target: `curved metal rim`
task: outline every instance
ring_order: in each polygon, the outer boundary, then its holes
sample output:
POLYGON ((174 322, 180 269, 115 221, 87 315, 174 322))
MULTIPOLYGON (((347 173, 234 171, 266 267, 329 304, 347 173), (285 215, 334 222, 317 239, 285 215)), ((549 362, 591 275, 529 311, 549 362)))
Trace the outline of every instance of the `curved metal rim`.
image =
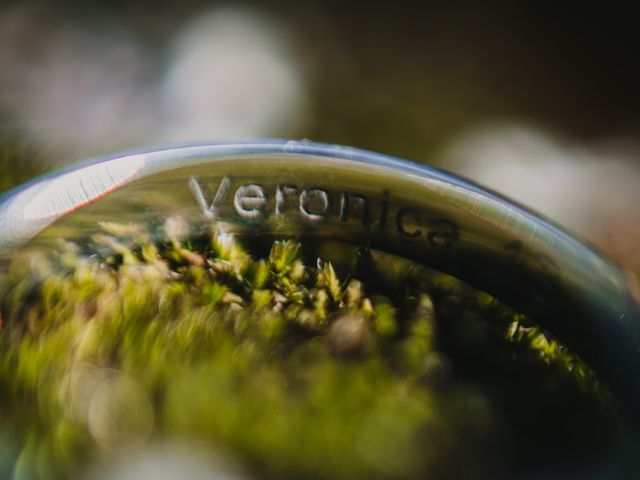
MULTIPOLYGON (((268 154, 284 154, 338 158, 362 163, 395 168, 404 172, 428 177, 475 192, 498 202, 504 202, 509 208, 558 236, 577 245, 583 246, 585 240, 577 241, 574 234, 570 234, 551 220, 523 205, 499 193, 460 176, 429 165, 387 154, 346 146, 301 140, 290 140, 274 138, 261 138, 232 141, 202 142, 195 143, 162 145, 122 151, 114 154, 94 157, 45 173, 4 192, 0 192, 0 215, 3 206, 22 191, 38 183, 81 169, 120 159, 141 155, 162 157, 161 162, 164 167, 188 157, 197 155, 216 156, 220 157, 268 154)), ((137 177, 131 181, 141 178, 137 177)))

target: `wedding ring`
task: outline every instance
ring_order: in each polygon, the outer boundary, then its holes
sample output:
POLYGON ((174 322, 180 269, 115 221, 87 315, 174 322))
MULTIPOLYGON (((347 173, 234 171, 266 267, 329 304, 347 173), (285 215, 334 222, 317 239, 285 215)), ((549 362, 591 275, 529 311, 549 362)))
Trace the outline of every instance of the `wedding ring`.
POLYGON ((373 249, 413 260, 452 275, 492 295, 533 319, 575 351, 608 385, 637 424, 640 410, 640 315, 624 275, 592 249, 557 226, 520 205, 471 182, 432 167, 360 149, 302 141, 260 140, 180 146, 132 152, 85 162, 39 178, 0 196, 0 259, 9 259, 15 249, 31 246, 50 247, 58 237, 88 246, 103 222, 158 224, 176 214, 192 225, 212 225, 240 237, 291 238, 336 241, 373 249))

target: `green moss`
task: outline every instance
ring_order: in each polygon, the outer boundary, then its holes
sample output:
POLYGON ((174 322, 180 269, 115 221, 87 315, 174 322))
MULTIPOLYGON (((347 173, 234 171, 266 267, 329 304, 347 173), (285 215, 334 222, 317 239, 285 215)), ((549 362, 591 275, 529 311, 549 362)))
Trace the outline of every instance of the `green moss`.
POLYGON ((2 279, 0 303, 3 325, 0 335, 0 441, 4 446, 0 469, 17 469, 34 478, 63 478, 76 475, 90 463, 107 459, 130 447, 168 439, 195 439, 234 452, 253 475, 263 478, 464 478, 469 471, 476 477, 495 478, 536 469, 544 457, 545 466, 564 468, 588 453, 596 464, 607 465, 627 439, 613 399, 581 360, 541 329, 486 294, 476 292, 456 280, 412 263, 362 250, 353 266, 303 256, 300 242, 276 241, 263 259, 247 251, 230 235, 213 230, 193 237, 181 218, 170 218, 157 237, 136 226, 107 224, 86 251, 67 243, 54 252, 23 251, 2 279), (367 275, 360 275, 363 257, 367 258, 367 275))

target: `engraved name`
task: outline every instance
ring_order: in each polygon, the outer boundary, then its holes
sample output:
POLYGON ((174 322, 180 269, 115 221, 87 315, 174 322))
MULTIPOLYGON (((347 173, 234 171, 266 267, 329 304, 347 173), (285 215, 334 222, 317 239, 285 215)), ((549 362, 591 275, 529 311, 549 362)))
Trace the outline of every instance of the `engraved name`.
POLYGON ((444 218, 432 218, 415 207, 392 205, 388 191, 381 192, 380 198, 372 198, 358 192, 338 191, 317 187, 303 187, 287 184, 279 184, 270 190, 256 183, 246 183, 232 187, 233 180, 231 176, 225 175, 216 186, 195 177, 189 179, 188 186, 204 216, 211 220, 222 220, 224 211, 228 216, 229 208, 237 218, 247 223, 260 224, 273 217, 277 218, 297 216, 301 221, 310 226, 319 227, 329 220, 340 222, 354 222, 359 226, 380 232, 392 229, 401 237, 412 240, 425 240, 433 249, 445 251, 455 249, 458 240, 459 232, 456 224, 444 218))

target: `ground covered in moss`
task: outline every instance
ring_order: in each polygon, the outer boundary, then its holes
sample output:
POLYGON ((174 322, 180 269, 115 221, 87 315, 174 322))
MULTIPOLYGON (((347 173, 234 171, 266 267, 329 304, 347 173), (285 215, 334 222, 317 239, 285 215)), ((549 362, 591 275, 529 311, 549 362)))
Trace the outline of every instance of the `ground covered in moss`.
POLYGON ((581 360, 523 316, 454 279, 421 266, 362 248, 336 254, 292 240, 264 240, 262 247, 246 245, 213 227, 194 233, 181 218, 171 218, 151 233, 136 225, 103 224, 104 233, 83 247, 63 242, 53 251, 26 250, 12 259, 0 284, 0 471, 2 478, 81 478, 158 445, 196 445, 226 464, 239 464, 239 478, 511 478, 515 476, 620 471, 631 438, 619 417, 616 402, 581 360))

